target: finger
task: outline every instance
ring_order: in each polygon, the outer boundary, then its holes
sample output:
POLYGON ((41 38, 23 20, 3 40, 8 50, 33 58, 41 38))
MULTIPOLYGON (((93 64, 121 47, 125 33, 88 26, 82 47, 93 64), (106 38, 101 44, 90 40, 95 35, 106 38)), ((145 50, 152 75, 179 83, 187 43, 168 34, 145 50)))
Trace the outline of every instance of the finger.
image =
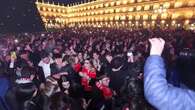
POLYGON ((162 46, 164 46, 165 42, 162 38, 159 38, 159 40, 162 46))
POLYGON ((159 43, 160 42, 159 38, 153 38, 152 41, 152 43, 159 43))
POLYGON ((160 38, 157 39, 161 42, 162 42, 162 39, 160 38))
POLYGON ((152 40, 151 38, 151 43, 153 43, 157 42, 157 38, 153 38, 152 40))
POLYGON ((163 44, 165 44, 165 40, 161 38, 160 39, 163 44))
POLYGON ((149 42, 152 43, 153 41, 153 39, 149 39, 149 42))

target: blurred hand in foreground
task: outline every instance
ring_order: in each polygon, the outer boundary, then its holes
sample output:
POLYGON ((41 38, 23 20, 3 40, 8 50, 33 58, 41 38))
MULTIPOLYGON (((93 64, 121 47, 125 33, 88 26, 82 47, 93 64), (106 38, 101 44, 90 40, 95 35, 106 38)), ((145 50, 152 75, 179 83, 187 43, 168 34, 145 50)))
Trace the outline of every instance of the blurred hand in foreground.
POLYGON ((150 55, 157 55, 161 56, 162 53, 164 49, 165 41, 164 39, 160 38, 151 38, 150 40, 149 38, 150 45, 151 43, 150 55))

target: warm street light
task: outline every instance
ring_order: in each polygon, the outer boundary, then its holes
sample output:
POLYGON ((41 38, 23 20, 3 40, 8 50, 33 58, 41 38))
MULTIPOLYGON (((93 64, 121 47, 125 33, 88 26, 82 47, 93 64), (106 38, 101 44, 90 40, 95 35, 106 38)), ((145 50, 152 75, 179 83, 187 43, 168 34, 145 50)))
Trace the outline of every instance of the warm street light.
POLYGON ((167 11, 167 9, 162 7, 162 5, 159 9, 155 9, 154 12, 154 13, 163 14, 161 13, 166 13, 167 11))

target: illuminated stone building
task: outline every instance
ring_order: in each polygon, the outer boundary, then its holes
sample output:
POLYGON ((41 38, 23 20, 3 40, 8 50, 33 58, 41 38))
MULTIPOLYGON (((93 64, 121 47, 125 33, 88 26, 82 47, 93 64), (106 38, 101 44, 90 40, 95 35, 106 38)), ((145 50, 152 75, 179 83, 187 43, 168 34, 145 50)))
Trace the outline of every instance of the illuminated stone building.
POLYGON ((194 27, 195 11, 195 0, 96 0, 96 1, 85 3, 79 4, 75 4, 71 6, 57 5, 50 3, 38 2, 36 3, 39 11, 45 24, 47 28, 53 27, 58 28, 62 28, 66 26, 82 26, 105 27, 130 27, 134 28, 143 27, 145 28, 150 27, 179 27, 183 26, 184 28, 194 27))

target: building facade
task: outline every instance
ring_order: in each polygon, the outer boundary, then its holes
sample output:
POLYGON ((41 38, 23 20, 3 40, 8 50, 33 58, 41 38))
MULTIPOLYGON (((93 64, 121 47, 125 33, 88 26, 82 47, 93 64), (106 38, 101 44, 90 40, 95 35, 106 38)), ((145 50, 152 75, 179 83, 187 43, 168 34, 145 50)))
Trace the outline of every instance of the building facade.
POLYGON ((194 21, 195 23, 195 0, 96 0, 96 1, 85 3, 80 4, 76 4, 72 6, 56 5, 51 3, 37 2, 36 1, 37 7, 44 22, 46 28, 62 28, 68 26, 81 26, 104 27, 126 27, 137 28, 142 27, 146 28, 150 27, 178 27, 191 28, 195 26, 194 21))

